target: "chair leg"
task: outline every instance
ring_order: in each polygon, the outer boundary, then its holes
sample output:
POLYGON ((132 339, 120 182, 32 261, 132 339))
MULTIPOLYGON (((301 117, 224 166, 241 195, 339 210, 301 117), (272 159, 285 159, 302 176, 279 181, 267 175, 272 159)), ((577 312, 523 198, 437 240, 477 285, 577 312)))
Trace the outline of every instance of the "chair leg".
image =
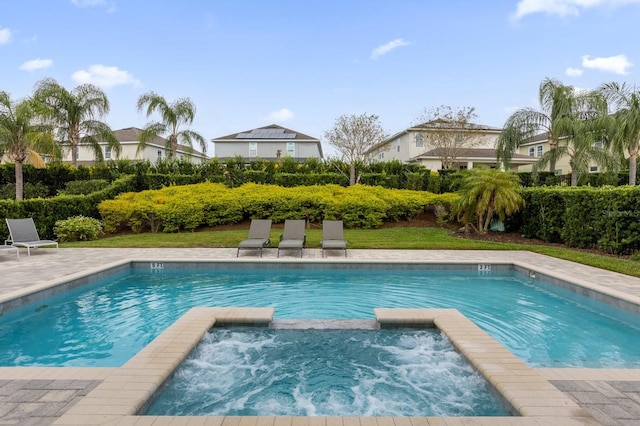
POLYGON ((239 257, 239 254, 240 248, 237 249, 237 253, 236 257, 239 257))

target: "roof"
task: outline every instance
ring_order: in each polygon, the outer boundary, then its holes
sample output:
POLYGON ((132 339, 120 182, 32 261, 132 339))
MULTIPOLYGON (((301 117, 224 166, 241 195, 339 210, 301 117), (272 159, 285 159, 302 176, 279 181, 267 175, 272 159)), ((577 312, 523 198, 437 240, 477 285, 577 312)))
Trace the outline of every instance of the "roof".
POLYGON ((277 140, 290 141, 307 141, 320 142, 320 140, 307 135, 275 124, 270 125, 233 134, 213 139, 212 142, 245 142, 249 140, 257 142, 261 141, 266 142, 277 140))
MULTIPOLYGON (((120 142, 137 142, 140 140, 140 136, 143 131, 142 129, 134 127, 130 127, 128 128, 118 129, 113 132, 116 138, 120 142)), ((183 145, 178 145, 178 150, 190 155, 205 156, 203 153, 189 146, 183 145)), ((168 141, 164 138, 156 135, 150 143, 151 144, 162 148, 166 147, 168 141)))
MULTIPOLYGON (((458 155, 457 158, 461 160, 464 159, 486 159, 497 160, 497 153, 495 149, 485 148, 470 148, 462 151, 462 155, 458 155)), ((510 162, 525 164, 535 163, 538 159, 527 155, 519 154, 512 154, 510 162)), ((433 149, 407 160, 410 161, 415 161, 419 159, 430 158, 438 158, 442 157, 437 153, 439 149, 433 149)))
POLYGON ((465 123, 461 126, 449 126, 450 122, 442 119, 438 119, 415 125, 408 129, 410 131, 415 131, 435 129, 442 129, 465 130, 481 131, 500 132, 502 131, 502 128, 493 127, 481 124, 469 123, 465 123))

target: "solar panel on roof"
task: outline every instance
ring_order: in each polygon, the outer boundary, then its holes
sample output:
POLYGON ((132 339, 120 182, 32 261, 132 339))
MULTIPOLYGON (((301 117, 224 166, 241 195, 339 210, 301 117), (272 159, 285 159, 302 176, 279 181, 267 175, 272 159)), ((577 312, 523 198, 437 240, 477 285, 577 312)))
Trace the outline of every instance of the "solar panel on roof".
POLYGON ((285 133, 285 129, 276 129, 270 128, 268 129, 255 129, 249 132, 241 133, 237 134, 236 138, 239 139, 295 139, 297 134, 295 133, 285 133))

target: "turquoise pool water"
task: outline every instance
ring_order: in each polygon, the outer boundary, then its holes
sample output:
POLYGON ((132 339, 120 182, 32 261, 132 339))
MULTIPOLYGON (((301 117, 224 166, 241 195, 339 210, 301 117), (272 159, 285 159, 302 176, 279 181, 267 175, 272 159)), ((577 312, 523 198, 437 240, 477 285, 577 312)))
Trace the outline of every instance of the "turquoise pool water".
POLYGON ((194 306, 255 306, 276 308, 275 318, 373 318, 373 307, 421 307, 456 308, 531 366, 563 367, 640 368, 640 320, 636 316, 510 271, 495 271, 485 276, 472 271, 375 269, 353 267, 345 270, 321 269, 316 266, 311 269, 243 268, 203 268, 155 273, 137 268, 5 313, 0 319, 0 366, 46 365, 51 366, 120 366, 189 309, 194 306))
POLYGON ((219 329, 207 334, 197 348, 181 365, 145 413, 149 415, 277 416, 503 416, 510 415, 489 388, 484 378, 471 367, 466 360, 438 330, 272 330, 264 328, 219 329))

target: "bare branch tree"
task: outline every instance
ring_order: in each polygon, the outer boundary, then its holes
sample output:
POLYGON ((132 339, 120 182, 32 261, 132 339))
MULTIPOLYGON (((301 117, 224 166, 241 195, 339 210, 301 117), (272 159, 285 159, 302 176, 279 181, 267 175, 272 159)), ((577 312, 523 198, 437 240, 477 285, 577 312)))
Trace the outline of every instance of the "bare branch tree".
POLYGON ((472 123, 477 116, 473 107, 465 107, 454 109, 449 106, 442 105, 431 109, 426 109, 416 122, 420 123, 413 126, 426 129, 423 134, 425 151, 431 151, 441 160, 443 169, 450 169, 458 158, 464 156, 469 150, 482 144, 482 140, 477 137, 477 127, 472 123))
POLYGON ((350 164, 350 185, 354 185, 356 181, 356 161, 366 161, 366 151, 375 145, 388 137, 388 133, 384 130, 379 122, 379 117, 373 114, 369 115, 365 113, 360 115, 343 115, 337 118, 333 128, 325 132, 324 136, 330 145, 336 148, 342 159, 350 164))

